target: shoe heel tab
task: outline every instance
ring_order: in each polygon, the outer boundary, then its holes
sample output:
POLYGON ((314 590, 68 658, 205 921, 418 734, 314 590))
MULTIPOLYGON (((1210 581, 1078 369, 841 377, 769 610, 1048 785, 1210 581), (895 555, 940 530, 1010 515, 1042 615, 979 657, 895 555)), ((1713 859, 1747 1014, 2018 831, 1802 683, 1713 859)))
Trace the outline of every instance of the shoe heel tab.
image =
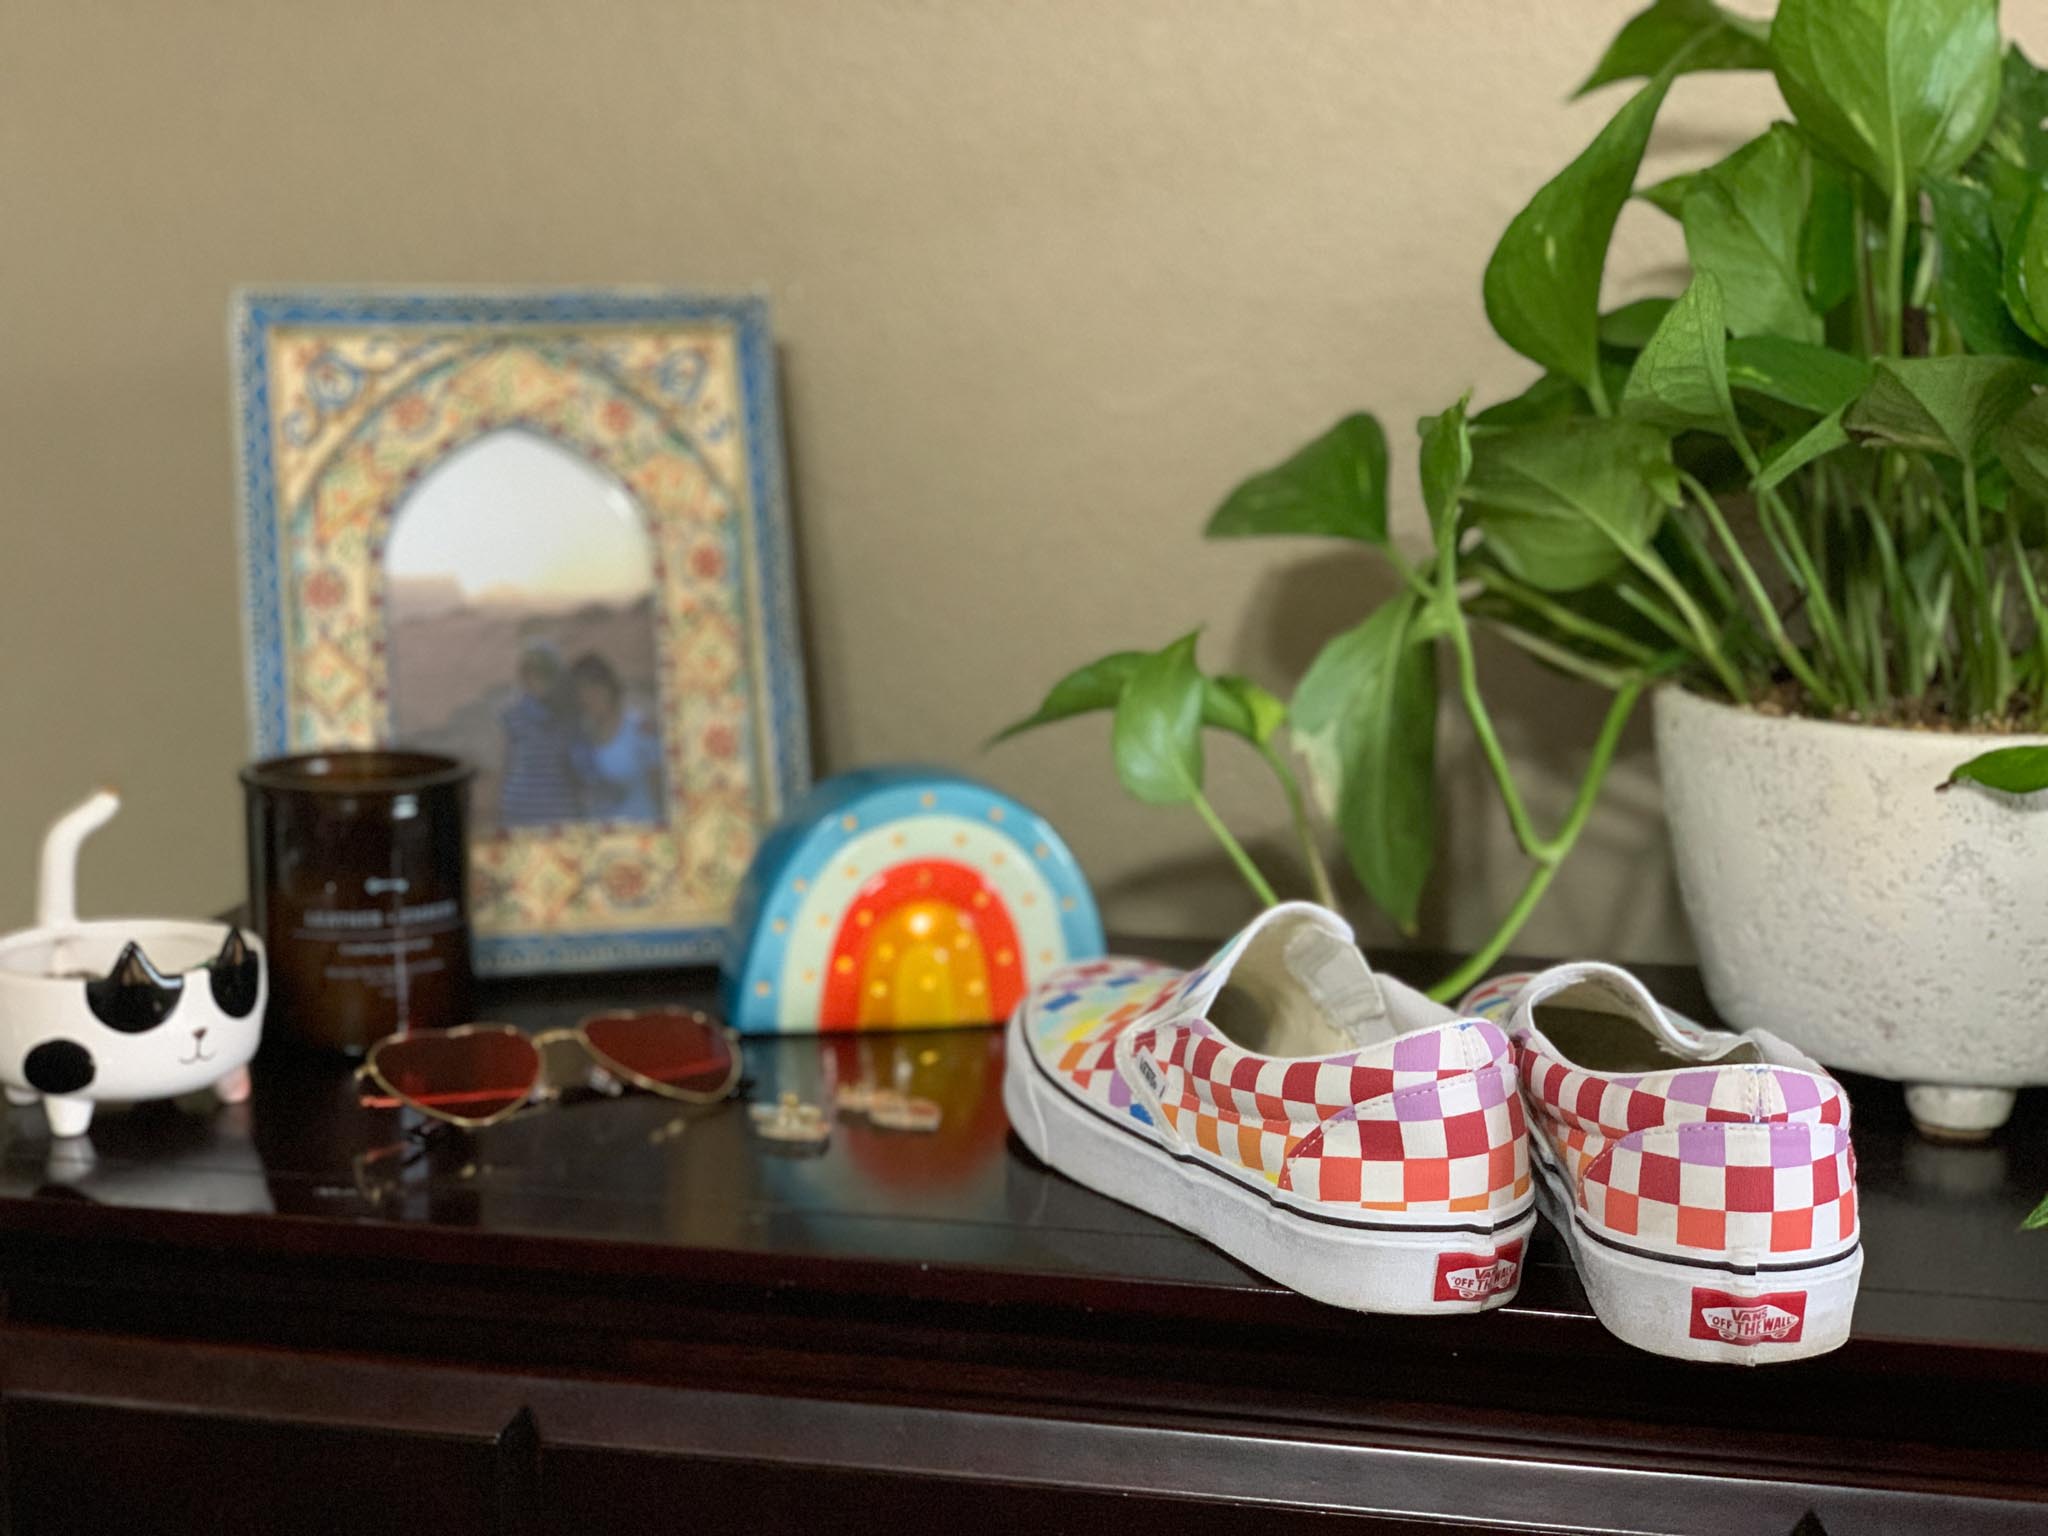
POLYGON ((1164 1145, 1175 1151, 1184 1150, 1185 1144, 1172 1120, 1165 1114, 1163 1106, 1167 1069, 1159 1060, 1155 1050, 1161 1030, 1155 1028, 1125 1029, 1115 1037, 1111 1046, 1112 1066, 1128 1087, 1138 1105, 1142 1107, 1155 1134, 1164 1145))

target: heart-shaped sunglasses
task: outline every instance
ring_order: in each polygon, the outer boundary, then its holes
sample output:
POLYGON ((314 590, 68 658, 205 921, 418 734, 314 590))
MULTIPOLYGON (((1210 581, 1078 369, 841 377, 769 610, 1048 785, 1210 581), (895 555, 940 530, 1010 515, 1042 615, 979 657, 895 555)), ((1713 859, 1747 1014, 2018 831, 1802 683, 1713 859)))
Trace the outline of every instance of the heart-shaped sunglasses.
POLYGON ((373 1047, 357 1074, 383 1091, 363 1096, 367 1107, 407 1107, 447 1123, 474 1128, 500 1122, 529 1104, 555 1099, 562 1089, 546 1080, 543 1054, 550 1045, 571 1040, 612 1080, 686 1103, 713 1103, 729 1097, 741 1078, 742 1065, 737 1036, 709 1015, 692 1008, 593 1013, 573 1026, 530 1035, 506 1024, 476 1023, 445 1030, 421 1030, 387 1037, 373 1047))

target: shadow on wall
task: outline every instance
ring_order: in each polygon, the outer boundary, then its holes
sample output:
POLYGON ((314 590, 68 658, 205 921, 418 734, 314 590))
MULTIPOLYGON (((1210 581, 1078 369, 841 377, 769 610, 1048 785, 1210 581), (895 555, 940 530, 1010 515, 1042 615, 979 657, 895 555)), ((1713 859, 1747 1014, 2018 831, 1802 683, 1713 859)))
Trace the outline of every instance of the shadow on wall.
POLYGON ((817 659, 841 653, 845 647, 827 630, 824 609, 812 597, 809 567, 816 556, 813 532, 807 525, 804 489, 809 483, 803 428, 807 416, 793 407, 802 381, 801 361, 793 363, 791 348, 780 343, 775 347, 777 400, 785 463, 784 507, 791 544, 790 581, 800 656, 811 659, 806 667, 804 719, 807 723, 810 769, 819 779, 850 764, 841 764, 834 754, 835 737, 833 716, 825 690, 826 672, 817 659))

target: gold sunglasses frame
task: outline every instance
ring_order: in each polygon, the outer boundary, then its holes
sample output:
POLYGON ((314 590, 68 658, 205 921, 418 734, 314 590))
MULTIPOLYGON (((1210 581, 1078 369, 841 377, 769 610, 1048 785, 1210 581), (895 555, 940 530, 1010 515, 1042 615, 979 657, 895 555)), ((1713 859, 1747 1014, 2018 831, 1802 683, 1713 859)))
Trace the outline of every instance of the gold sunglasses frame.
POLYGON ((483 1020, 447 1029, 394 1034, 376 1042, 355 1074, 357 1081, 373 1080, 385 1095, 420 1114, 467 1129, 487 1127, 557 1099, 563 1090, 547 1081, 545 1055, 548 1046, 572 1039, 600 1069, 615 1079, 676 1102, 701 1105, 721 1102, 732 1096, 745 1072, 739 1034, 706 1012, 693 1009, 606 1010, 586 1015, 571 1026, 529 1034, 510 1024, 483 1020), (387 1046, 430 1034, 447 1039, 485 1032, 510 1034, 530 1044, 535 1054, 535 1077, 519 1099, 486 1117, 466 1117, 427 1105, 395 1087, 376 1066, 379 1054, 387 1046), (616 1060, 590 1042, 586 1027, 602 1021, 671 1013, 685 1015, 691 1022, 709 1026, 726 1039, 730 1065, 727 1077, 716 1091, 682 1088, 648 1077, 616 1060))

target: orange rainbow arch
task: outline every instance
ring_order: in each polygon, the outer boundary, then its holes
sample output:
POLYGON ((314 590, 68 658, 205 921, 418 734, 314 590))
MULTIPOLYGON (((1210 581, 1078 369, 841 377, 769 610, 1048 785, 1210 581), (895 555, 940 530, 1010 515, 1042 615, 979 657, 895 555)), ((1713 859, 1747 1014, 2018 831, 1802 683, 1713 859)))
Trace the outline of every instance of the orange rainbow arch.
POLYGON ((841 923, 834 943, 819 1024, 826 1029, 900 1025, 941 1024, 968 1019, 1007 1017, 1023 994, 1022 973, 1016 930, 1001 900, 974 869, 948 860, 921 860, 892 867, 868 881, 841 923))
POLYGON ((924 769, 873 769, 844 774, 821 785, 763 843, 743 888, 721 980, 729 1018, 742 1031, 859 1030, 997 1022, 1007 1017, 1034 982, 1063 963, 1102 953, 1101 922, 1079 867, 1050 824, 1019 803, 965 777, 924 769))

